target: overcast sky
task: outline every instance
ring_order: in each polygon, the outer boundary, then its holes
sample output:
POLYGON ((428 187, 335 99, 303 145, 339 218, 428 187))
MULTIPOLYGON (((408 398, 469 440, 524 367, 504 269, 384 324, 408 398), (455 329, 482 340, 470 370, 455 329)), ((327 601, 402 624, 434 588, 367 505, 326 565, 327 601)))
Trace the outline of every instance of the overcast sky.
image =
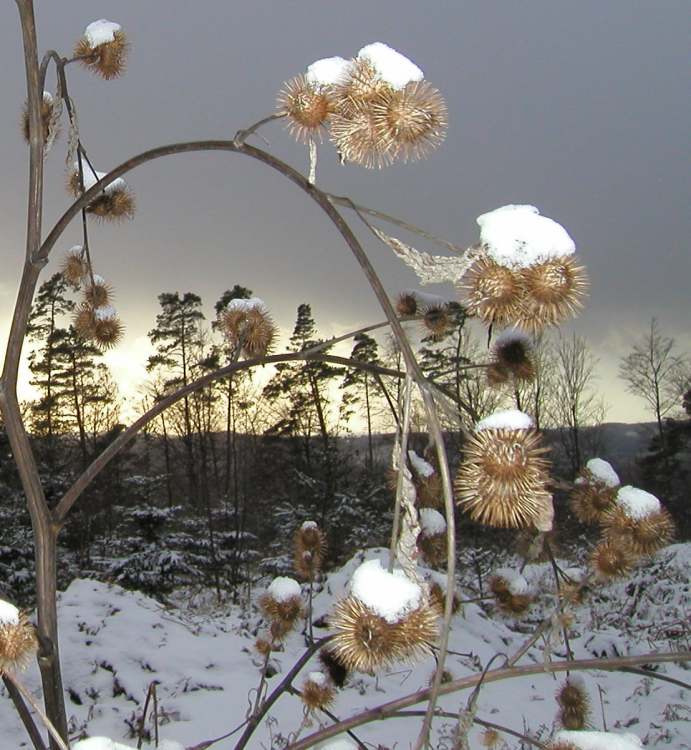
MULTIPOLYGON (((477 240, 476 216, 506 203, 531 203, 569 229, 593 282, 587 308, 569 328, 584 335, 600 358, 601 387, 610 403, 609 420, 636 421, 645 414, 616 377, 618 359, 656 315, 663 330, 690 351, 689 311, 691 271, 689 42, 691 19, 689 0, 673 1, 448 0, 319 2, 308 0, 238 3, 219 0, 147 2, 141 0, 36 2, 40 50, 52 47, 67 55, 88 22, 102 17, 121 23, 133 44, 126 76, 107 83, 71 66, 70 81, 86 149, 99 170, 106 170, 146 147, 182 140, 225 137, 271 112, 281 83, 325 55, 353 56, 364 44, 381 40, 410 56, 448 100, 450 124, 447 140, 427 161, 376 171, 340 166, 328 145, 320 150, 318 183, 326 189, 405 218, 465 246, 477 240)), ((322 333, 327 335, 382 318, 353 258, 329 224, 300 192, 258 163, 229 154, 196 154, 163 159, 136 170, 128 179, 137 196, 138 213, 133 223, 95 226, 90 234, 96 270, 116 287, 116 303, 128 330, 125 342, 110 359, 120 372, 141 373, 160 291, 193 291, 202 296, 208 317, 222 292, 236 283, 248 286, 268 303, 279 323, 289 331, 299 302, 310 302, 322 333)), ((23 255, 27 155, 17 127, 25 89, 16 3, 0 2, 0 227, 0 337, 3 348, 23 255)), ((64 137, 47 158, 46 227, 65 209, 64 137)), ((361 234, 391 294, 417 281, 386 249, 361 234)), ((273 153, 305 170, 306 155, 277 122, 262 131, 273 153)), ((80 240, 76 223, 56 249, 44 277, 57 270, 64 251, 80 240)), ((426 289, 452 295, 452 288, 426 289)))

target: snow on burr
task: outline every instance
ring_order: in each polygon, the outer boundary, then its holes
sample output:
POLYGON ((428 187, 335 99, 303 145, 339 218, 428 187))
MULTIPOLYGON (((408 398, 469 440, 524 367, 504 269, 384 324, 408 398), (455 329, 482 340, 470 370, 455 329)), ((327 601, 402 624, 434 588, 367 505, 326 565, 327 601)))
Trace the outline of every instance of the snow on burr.
POLYGON ((226 308, 229 311, 238 311, 247 312, 253 309, 262 309, 267 307, 262 299, 256 297, 252 297, 248 299, 234 299, 229 302, 226 308))
POLYGON ((643 746, 641 740, 635 735, 629 733, 623 734, 611 732, 577 730, 579 731, 560 730, 553 739, 566 743, 570 743, 579 750, 640 750, 643 746))
POLYGON ((19 609, 5 600, 0 599, 0 625, 15 625, 19 624, 19 609))
POLYGON ((323 672, 319 671, 308 672, 308 681, 309 681, 321 687, 327 684, 327 677, 323 672))
POLYGON ((309 520, 304 522, 301 526, 301 529, 304 530, 316 529, 318 528, 318 524, 314 521, 309 520))
POLYGON ((575 251, 575 243, 564 228, 552 219, 540 215, 538 209, 530 205, 508 205, 479 216, 477 222, 481 229, 480 240, 490 258, 503 266, 518 268, 528 267, 552 258, 572 255, 575 251))
POLYGON ((273 579, 272 583, 267 587, 267 592, 276 602, 283 602, 295 597, 301 597, 301 589, 300 585, 296 580, 289 577, 280 576, 273 579))
POLYGON ((365 60, 372 65, 380 79, 386 82, 394 89, 401 89, 411 82, 423 80, 424 76, 423 71, 408 58, 382 42, 375 42, 362 48, 357 55, 358 59, 365 60))
POLYGON ((617 487, 620 483, 619 478, 609 462, 599 458, 594 458, 587 461, 586 468, 593 478, 609 487, 617 487))
POLYGON ((511 409, 496 412, 477 423, 475 427, 475 431, 507 429, 512 430, 531 429, 534 425, 534 421, 530 416, 516 409, 511 409))
POLYGON ((105 305, 94 309, 94 315, 95 319, 100 321, 111 320, 117 317, 117 313, 114 307, 109 305, 105 305))
POLYGON ((114 41, 115 37, 115 32, 121 31, 122 26, 117 23, 109 21, 105 19, 100 19, 89 24, 85 29, 84 36, 92 49, 104 44, 114 41))
POLYGON ((431 508, 421 508, 419 512, 419 518, 422 531, 424 536, 435 536, 445 534, 447 526, 444 516, 436 510, 431 508))
POLYGON ((434 467, 422 458, 413 450, 408 450, 408 456, 409 460, 415 472, 421 477, 426 479, 432 476, 435 472, 434 467))
MULTIPOLYGON (((95 171, 90 168, 89 165, 83 162, 83 175, 84 189, 88 190, 108 174, 105 172, 95 171)), ((125 180, 121 178, 117 178, 102 190, 106 193, 110 193, 119 190, 123 190, 127 187, 125 180)), ((78 162, 75 162, 74 166, 75 172, 79 170, 78 162)))
POLYGON ((401 291, 401 295, 407 297, 413 297, 417 302, 419 304, 424 307, 444 307, 447 305, 447 301, 441 296, 416 290, 406 289, 401 291))
POLYGON ((351 67, 351 62, 339 56, 335 56, 318 60, 308 66, 305 76, 305 80, 310 84, 316 87, 342 84, 347 78, 351 67))
POLYGON ((510 568, 503 567, 498 569, 494 572, 494 576, 501 578, 506 582, 509 592, 513 595, 525 595, 529 593, 530 587, 525 577, 518 572, 510 568))
POLYGON ((635 520, 641 520, 651 515, 660 511, 661 505, 657 497, 643 490, 628 485, 621 488, 617 494, 616 502, 624 511, 629 518, 635 520))
POLYGON ((361 564, 354 573, 351 580, 351 594, 371 610, 390 623, 397 622, 408 612, 418 607, 422 598, 422 592, 419 586, 408 579, 401 570, 395 570, 392 574, 383 568, 379 560, 370 560, 361 564))

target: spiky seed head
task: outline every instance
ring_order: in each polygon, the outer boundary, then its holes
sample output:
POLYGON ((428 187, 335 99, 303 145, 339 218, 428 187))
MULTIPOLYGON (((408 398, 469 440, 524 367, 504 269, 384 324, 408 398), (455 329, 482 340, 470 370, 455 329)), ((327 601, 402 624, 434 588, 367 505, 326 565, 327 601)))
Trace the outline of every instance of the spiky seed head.
MULTIPOLYGON (((436 610, 439 617, 444 617, 446 594, 440 583, 436 581, 431 581, 429 589, 429 596, 430 606, 436 610)), ((461 605, 458 594, 454 591, 452 599, 452 612, 455 616, 460 610, 461 605)))
POLYGON ((75 246, 66 254, 61 267, 61 272, 66 281, 74 288, 78 288, 87 276, 89 271, 88 265, 81 246, 75 246))
POLYGON ((448 123, 447 107, 439 91, 424 80, 410 82, 403 89, 395 90, 386 86, 372 99, 371 106, 374 126, 378 131, 383 143, 395 153, 397 158, 401 158, 405 161, 423 158, 444 140, 448 123))
POLYGON ((313 580, 321 569, 326 552, 326 538, 315 522, 305 522, 296 532, 294 538, 294 569, 299 576, 306 580, 313 580))
POLYGON ((483 730, 480 738, 481 746, 487 748, 490 750, 495 750, 501 741, 501 735, 495 728, 488 727, 483 730))
POLYGON ((266 657, 271 653, 272 649, 271 643, 267 639, 262 637, 258 637, 255 642, 255 648, 258 653, 262 656, 266 657))
POLYGON ((559 719, 563 727, 568 730, 578 730, 586 727, 590 710, 589 698, 582 681, 576 678, 570 677, 564 681, 557 692, 556 699, 560 707, 559 719))
POLYGON ((522 269, 521 275, 525 291, 524 303, 518 320, 520 325, 527 330, 537 332, 548 326, 557 325, 576 314, 581 307, 588 288, 588 281, 584 267, 578 265, 573 256, 559 257, 522 269))
POLYGON ((74 50, 74 56, 79 59, 80 63, 91 72, 107 80, 119 77, 124 73, 129 45, 126 35, 121 29, 113 32, 113 40, 94 46, 85 34, 77 43, 74 50))
POLYGON ((260 607, 263 613, 271 622, 271 630, 273 638, 280 641, 304 613, 303 603, 299 584, 294 579, 283 577, 276 577, 259 600, 260 607))
POLYGON ((446 558, 447 550, 446 534, 427 534, 423 531, 418 536, 416 542, 418 549, 426 563, 431 566, 438 566, 442 564, 446 558))
POLYGON ((369 169, 385 167, 392 163, 395 157, 395 153, 391 148, 381 137, 374 125, 373 118, 370 110, 366 108, 359 108, 353 114, 346 117, 340 114, 334 114, 331 119, 330 130, 330 137, 342 160, 346 162, 353 162, 369 169))
POLYGON ((219 326, 234 347, 242 342, 242 352, 248 358, 265 356, 270 351, 276 337, 276 326, 266 307, 262 303, 252 307, 231 307, 223 311, 219 316, 219 326))
POLYGON ((412 316, 416 314, 418 310, 417 298, 412 293, 403 292, 398 295, 396 302, 396 311, 398 315, 403 317, 408 316, 412 316))
POLYGON ((464 278, 463 288, 467 295, 467 312, 490 324, 509 324, 518 320, 524 295, 523 284, 520 275, 510 268, 501 265, 487 257, 480 257, 473 264, 464 278))
POLYGON ((344 118, 351 118, 363 110, 370 110, 373 102, 385 92, 393 91, 391 86, 381 79, 373 66, 368 60, 359 58, 353 61, 349 70, 349 76, 341 83, 336 85, 333 90, 335 106, 339 115, 344 118))
POLYGON ((78 336, 83 339, 88 340, 94 339, 95 335, 96 320, 93 308, 86 304, 81 304, 76 308, 73 319, 73 325, 78 336))
POLYGON ((510 581, 499 573, 494 575, 490 578, 489 585, 497 606, 502 613, 511 616, 519 616, 527 612, 534 600, 534 597, 526 591, 520 591, 516 590, 510 581))
POLYGON ((532 429, 488 429, 473 433, 464 447, 464 454, 455 483, 458 504, 475 520, 491 526, 520 528, 533 525, 540 520, 547 502, 551 502, 551 497, 546 488, 548 462, 543 457, 546 450, 541 444, 539 433, 532 429))
POLYGON ((423 319, 423 324, 434 340, 442 339, 448 331, 452 321, 447 305, 430 305, 425 308, 423 319))
POLYGON ((84 288, 84 304, 94 308, 104 307, 110 305, 112 301, 113 290, 111 285, 107 284, 101 277, 94 276, 93 280, 87 278, 87 282, 84 288))
POLYGON ((661 508, 657 511, 639 518, 632 518, 621 505, 615 504, 604 513, 602 521, 604 535, 606 539, 629 546, 636 555, 651 555, 670 544, 675 534, 675 524, 667 510, 661 508))
POLYGON ((349 673, 349 669, 338 656, 331 649, 322 649, 319 655, 319 659, 322 665, 327 672, 333 684, 340 688, 344 686, 349 673))
POLYGON ((532 381, 535 375, 535 370, 532 358, 533 348, 529 339, 524 335, 499 335, 494 344, 493 349, 494 366, 513 376, 516 381, 532 381))
POLYGON ((87 207, 86 211, 105 221, 118 221, 129 220, 133 218, 136 210, 136 206, 133 193, 129 189, 119 188, 96 197, 87 207))
MULTIPOLYGON (((44 152, 48 152, 59 134, 59 111, 52 96, 49 92, 44 91, 40 109, 41 121, 43 132, 44 152)), ((30 138, 30 120, 27 101, 25 103, 22 112, 21 124, 22 133, 25 141, 29 144, 30 138)))
POLYGON ((317 86, 307 81, 304 75, 300 75, 285 83, 277 98, 279 113, 286 115, 288 128, 292 136, 297 140, 304 143, 322 139, 322 132, 330 116, 336 110, 331 87, 317 86))
POLYGON ((372 673, 399 661, 415 661, 429 654, 438 636, 437 613, 427 602, 406 613, 398 621, 390 622, 370 609, 356 597, 350 596, 337 603, 329 622, 335 633, 330 649, 348 669, 372 673))
POLYGON ((105 350, 113 348, 119 344, 124 334, 124 326, 116 314, 111 317, 96 318, 93 333, 93 341, 100 349, 105 350))
POLYGON ((633 569, 639 558, 627 542, 620 539, 605 539, 600 541, 593 551, 590 559, 591 565, 598 577, 606 579, 619 578, 628 575, 633 569))
POLYGON ((328 708, 333 704, 335 697, 335 693, 334 686, 323 672, 311 672, 303 683, 301 691, 301 699, 307 709, 313 711, 320 709, 328 708))
POLYGON ((414 482, 417 493, 417 503, 420 508, 428 507, 429 508, 440 508, 444 506, 442 482, 439 474, 436 472, 428 477, 422 477, 414 476, 414 482))
POLYGON ((26 667, 37 646, 37 640, 35 630, 24 614, 7 602, 1 601, 2 608, 0 612, 0 673, 20 671, 26 667))
POLYGON ((600 481, 591 479, 585 482, 576 484, 568 497, 571 510, 581 523, 588 524, 594 524, 602 522, 607 512, 613 506, 619 487, 611 487, 600 481))

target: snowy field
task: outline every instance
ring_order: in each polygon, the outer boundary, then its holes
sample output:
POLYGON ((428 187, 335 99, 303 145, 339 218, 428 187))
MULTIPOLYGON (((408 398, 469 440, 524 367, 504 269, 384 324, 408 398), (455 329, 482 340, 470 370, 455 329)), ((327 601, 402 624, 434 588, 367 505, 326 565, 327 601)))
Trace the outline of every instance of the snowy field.
MULTIPOLYGON (((185 748, 228 732, 244 721, 253 689, 258 685, 260 658, 253 647, 262 619, 256 609, 219 612, 210 607, 171 609, 145 596, 92 580, 75 580, 59 599, 61 650, 72 737, 103 735, 136 748, 135 731, 150 683, 156 680, 161 740, 174 740, 185 748)), ((588 603, 578 608, 571 643, 577 659, 689 648, 691 544, 670 546, 626 582, 596 590, 588 603)), ((635 733, 647 747, 691 749, 691 694, 680 687, 639 674, 602 672, 583 673, 592 704, 591 728, 635 733)), ((447 666, 454 678, 480 671, 497 651, 510 655, 519 649, 552 606, 547 594, 521 624, 492 615, 492 604, 469 604, 453 619, 447 666)), ((489 684, 480 693, 476 717, 524 732, 545 743, 553 734, 558 707, 554 695, 564 676, 539 675, 489 684)), ((341 718, 426 687, 434 668, 433 659, 412 667, 403 665, 379 676, 352 675, 337 696, 332 712, 341 718)), ((284 695, 275 705, 249 745, 253 748, 280 748, 300 730, 301 738, 319 728, 317 723, 300 729, 304 713, 297 697, 284 695)), ((417 735, 420 718, 401 718, 357 728, 357 737, 371 747, 408 748, 417 735)), ((328 612, 333 599, 342 595, 353 571, 365 559, 386 557, 383 550, 369 550, 327 576, 323 590, 315 597, 315 619, 328 612)), ((0 702, 1 749, 30 747, 5 691, 0 702)), ((297 632, 288 637, 284 653, 272 653, 271 664, 278 672, 268 680, 270 692, 304 649, 304 636, 297 632)), ((556 641, 546 650, 544 641, 529 650, 519 664, 539 663, 551 653, 556 660, 564 657, 563 646, 556 641)), ((550 589, 549 565, 530 565, 524 575, 537 591, 550 589)), ((435 721, 433 746, 450 749, 453 720, 440 718, 435 721)), ((666 664, 656 668, 659 673, 691 683, 691 665, 666 664)), ((468 700, 468 691, 440 699, 443 710, 456 713, 468 700)), ((37 668, 33 665, 22 677, 31 690, 40 696, 37 668)), ((458 587, 462 599, 478 596, 469 572, 466 587, 458 587)), ((316 659, 308 663, 294 684, 299 688, 308 672, 319 669, 316 659)), ((213 746, 219 750, 233 748, 239 733, 213 746)), ((521 748, 520 741, 504 734, 505 748, 521 748)), ((479 730, 472 730, 470 748, 480 748, 479 730)), ((316 637, 328 631, 315 630, 316 637)))

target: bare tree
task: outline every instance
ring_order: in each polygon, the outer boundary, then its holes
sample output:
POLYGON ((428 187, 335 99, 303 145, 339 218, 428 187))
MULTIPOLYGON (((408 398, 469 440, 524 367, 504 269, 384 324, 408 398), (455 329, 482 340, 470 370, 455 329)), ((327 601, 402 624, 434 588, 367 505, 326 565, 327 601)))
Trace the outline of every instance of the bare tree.
POLYGON ((552 423, 561 428, 562 443, 574 474, 580 469, 586 450, 582 428, 599 424, 603 421, 606 411, 606 406, 594 387, 597 360, 589 350, 586 342, 583 338, 574 334, 567 338, 561 337, 555 348, 555 369, 550 407, 552 423))
POLYGON ((643 399, 655 416, 661 441, 664 442, 663 417, 680 404, 684 393, 689 385, 689 362, 685 357, 676 352, 674 339, 663 335, 659 328, 657 319, 652 317, 648 332, 634 344, 630 353, 621 359, 620 376, 628 385, 628 391, 643 399))

